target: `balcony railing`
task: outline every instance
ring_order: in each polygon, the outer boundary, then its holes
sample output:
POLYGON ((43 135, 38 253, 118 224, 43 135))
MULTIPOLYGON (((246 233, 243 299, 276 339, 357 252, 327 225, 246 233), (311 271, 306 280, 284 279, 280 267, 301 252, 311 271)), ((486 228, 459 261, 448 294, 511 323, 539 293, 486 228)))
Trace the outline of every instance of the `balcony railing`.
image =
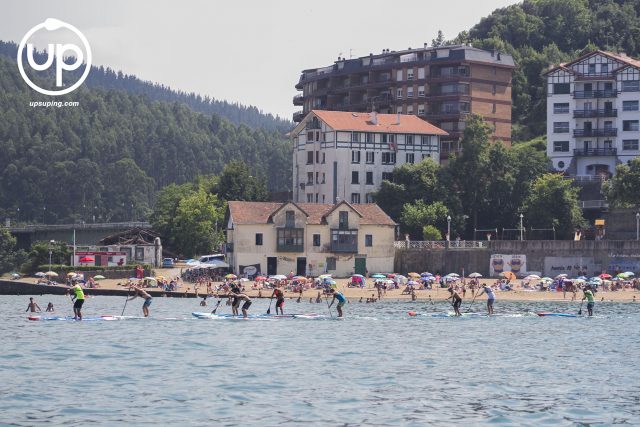
POLYGON ((299 122, 304 118, 304 114, 303 110, 298 110, 300 111, 297 111, 293 114, 293 118, 294 122, 299 122))
POLYGON ((613 98, 617 97, 617 90, 610 89, 612 90, 603 90, 581 91, 574 91, 574 98, 577 99, 603 98, 613 98))
POLYGON ((610 80, 615 78, 615 75, 611 72, 590 72, 588 73, 579 73, 576 75, 576 79, 579 80, 610 80))
POLYGON ((303 95, 297 95, 293 97, 293 104, 297 106, 303 105, 303 101, 304 97, 303 95))
POLYGON ((617 109, 586 109, 582 110, 574 110, 573 115, 574 118, 585 118, 608 117, 617 117, 617 109))
POLYGON ((613 136, 617 136, 617 128, 596 128, 592 129, 574 129, 573 132, 574 137, 600 137, 613 136))
POLYGON ((344 243, 332 242, 331 245, 331 252, 340 253, 357 253, 358 251, 358 247, 357 243, 344 243))
POLYGON ((613 156, 617 155, 617 148, 590 148, 588 149, 574 149, 574 156, 613 156))

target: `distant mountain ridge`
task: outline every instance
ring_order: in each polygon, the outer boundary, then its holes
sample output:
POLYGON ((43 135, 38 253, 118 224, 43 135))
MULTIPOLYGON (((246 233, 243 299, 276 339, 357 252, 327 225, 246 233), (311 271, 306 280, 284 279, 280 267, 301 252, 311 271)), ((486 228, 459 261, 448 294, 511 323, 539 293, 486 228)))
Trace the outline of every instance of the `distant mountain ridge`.
MULTIPOLYGON (((93 66, 85 83, 89 87, 124 90, 131 93, 147 95, 150 99, 159 101, 180 102, 188 106, 195 111, 207 114, 215 114, 228 120, 237 125, 245 125, 253 129, 263 129, 269 131, 276 131, 284 135, 294 127, 293 123, 280 117, 262 111, 256 107, 243 105, 200 95, 193 92, 189 93, 171 88, 162 84, 142 80, 133 75, 129 75, 103 66, 93 66)), ((17 43, 0 41, 0 55, 6 56, 15 62, 17 54, 17 43)), ((38 62, 45 60, 41 54, 35 56, 38 62)))

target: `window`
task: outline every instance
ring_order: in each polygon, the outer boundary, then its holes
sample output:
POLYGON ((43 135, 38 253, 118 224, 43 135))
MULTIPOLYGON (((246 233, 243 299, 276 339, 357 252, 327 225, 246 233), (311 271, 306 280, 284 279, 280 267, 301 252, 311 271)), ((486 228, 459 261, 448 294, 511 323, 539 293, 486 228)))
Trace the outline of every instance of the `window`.
POLYGON ((322 179, 321 184, 324 184, 325 182, 325 174, 323 171, 322 175, 322 179))
POLYGON ((553 93, 556 94, 569 94, 570 92, 570 84, 568 83, 557 83, 553 84, 553 93))
POLYGON ((403 71, 401 70, 397 70, 396 75, 396 80, 398 81, 402 81, 403 79, 403 71))
POLYGON ((359 184, 359 172, 357 171, 352 171, 352 179, 351 183, 354 184, 359 184))
POLYGON ((414 111, 413 105, 408 105, 407 108, 407 114, 413 114, 413 109, 414 111))
POLYGON ((348 212, 346 211, 340 211, 339 214, 339 228, 342 229, 348 229, 348 212))
POLYGON ((135 250, 135 259, 138 261, 140 261, 144 260, 144 248, 142 247, 136 247, 135 250))
POLYGON ((418 79, 424 79, 425 77, 425 69, 424 67, 420 67, 419 69, 418 67, 418 79))
POLYGON ((625 92, 636 92, 640 91, 640 81, 635 80, 637 81, 622 81, 622 91, 625 92))
POLYGON ((375 134, 371 133, 366 133, 365 135, 365 139, 366 143, 374 143, 375 141, 375 134))
POLYGON ((554 114, 562 114, 569 113, 569 103, 554 103, 553 110, 554 114))
POLYGON ((319 173, 320 172, 316 172, 315 177, 315 182, 316 184, 320 184, 319 173))
POLYGON ((396 153, 394 152, 384 152, 380 155, 382 155, 382 164, 395 164, 396 162, 396 153))
POLYGON ((261 233, 256 233, 255 236, 255 245, 258 246, 262 246, 263 244, 263 234, 261 233))
POLYGON ((372 247, 373 240, 373 236, 370 234, 366 234, 365 237, 365 246, 368 247, 372 247))
POLYGON ((407 72, 407 80, 413 80, 414 76, 414 70, 412 69, 408 69, 407 72))
POLYGON ((369 171, 367 172, 366 173, 366 185, 373 185, 373 172, 369 171))
POLYGON ((306 185, 313 185, 313 172, 308 172, 307 175, 307 180, 306 185))
POLYGON ((496 113, 496 103, 493 103, 492 108, 492 113, 496 113))
POLYGON ((289 210, 285 212, 286 216, 286 221, 285 226, 289 228, 291 228, 295 226, 295 215, 294 211, 290 210, 289 210))
POLYGON ((408 145, 414 145, 414 135, 405 135, 405 143, 408 145))
POLYGON ((320 163, 325 164, 325 154, 327 153, 323 152, 322 153, 322 162, 320 163))
POLYGON ((366 193, 365 198, 366 203, 374 203, 373 197, 372 193, 366 193))
POLYGON ((351 141, 352 142, 361 142, 361 134, 358 132, 352 132, 351 141))
POLYGON ((403 114, 403 107, 404 106, 400 105, 396 107, 396 113, 403 114))
POLYGON ((431 154, 425 153, 426 154, 422 154, 422 160, 427 159, 425 158, 430 158, 431 156, 431 154))
POLYGON ((623 150, 626 151, 638 151, 639 149, 639 140, 635 139, 633 140, 623 140, 623 150))
POLYGON ((308 151, 307 154, 307 163, 308 165, 313 164, 314 158, 314 152, 312 151, 308 151))
POLYGON ((611 121, 605 121, 604 124, 604 129, 609 130, 611 130, 613 127, 613 122, 611 121))
POLYGON ((623 101, 623 111, 638 111, 639 109, 639 101, 623 101))
POLYGON ((403 96, 403 90, 402 88, 398 88, 396 92, 396 95, 398 99, 401 99, 403 96))
POLYGON ((313 246, 315 247, 319 247, 320 245, 320 234, 313 234, 313 246))
POLYGON ((418 89, 418 97, 425 97, 425 90, 424 86, 419 86, 418 89))
POLYGON ((371 151, 367 151, 369 152, 366 152, 366 163, 369 164, 373 164, 375 161, 375 152, 371 151))
POLYGON ((569 141, 554 141, 553 150, 555 152, 568 152, 569 150, 569 141))
POLYGON ((315 196, 315 203, 318 203, 319 201, 319 193, 316 193, 315 196))
POLYGON ((425 114, 425 107, 423 105, 419 105, 418 110, 418 116, 424 116, 425 114))
POLYGON ((569 133, 569 122, 554 122, 553 127, 553 132, 556 133, 569 133))
POLYGON ((288 228, 278 228, 277 231, 277 249, 280 251, 299 252, 303 251, 304 245, 304 229, 288 228))
POLYGON ((421 138, 421 144, 423 145, 427 145, 427 146, 431 145, 431 143, 432 139, 430 135, 422 135, 421 138))
POLYGON ((360 151, 352 151, 352 157, 351 162, 354 163, 360 163, 360 151))
POLYGON ((496 85, 494 84, 492 88, 492 94, 495 95, 496 95, 497 89, 496 85))
POLYGON ((406 163, 410 163, 413 164, 415 158, 414 153, 406 153, 406 163))
POLYGON ((327 257, 326 260, 326 265, 327 271, 332 271, 336 270, 336 260, 338 260, 334 257, 327 257))
POLYGON ((609 70, 608 69, 608 64, 601 64, 601 73, 603 74, 607 74, 609 70))
POLYGON ((588 74, 595 74, 596 72, 596 64, 589 64, 588 67, 588 74))
POLYGON ((413 88, 414 87, 409 87, 407 90, 407 98, 413 98, 413 93, 414 95, 413 88))
POLYGON ((308 193, 310 194, 306 194, 307 202, 308 203, 313 203, 313 193, 308 193))
POLYGON ((613 90, 613 83, 609 82, 605 82, 607 83, 604 83, 604 87, 605 91, 609 91, 613 90))
POLYGON ((393 182, 393 173, 391 172, 382 172, 382 180, 387 180, 385 181, 393 182))
POLYGON ((623 131, 638 131, 639 129, 639 121, 637 120, 624 120, 623 123, 623 131))
POLYGON ((320 154, 319 156, 320 152, 318 151, 316 151, 315 154, 315 162, 318 163, 320 162, 320 154))
POLYGON ((354 204, 360 204, 360 194, 358 193, 352 193, 351 196, 351 203, 354 204))

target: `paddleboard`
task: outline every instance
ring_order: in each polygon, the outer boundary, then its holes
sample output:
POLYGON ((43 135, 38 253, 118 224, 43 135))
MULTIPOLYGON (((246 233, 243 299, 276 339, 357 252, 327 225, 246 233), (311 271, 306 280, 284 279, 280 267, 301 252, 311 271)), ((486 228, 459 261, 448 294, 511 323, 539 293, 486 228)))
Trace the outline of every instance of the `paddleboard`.
POLYGON ((484 313, 462 313, 462 316, 456 316, 454 312, 442 313, 418 313, 412 311, 408 313, 409 316, 414 317, 420 316, 437 318, 460 317, 470 318, 475 317, 487 317, 488 315, 484 313))
POLYGON ((537 315, 541 317, 577 317, 577 315, 569 313, 562 313, 542 312, 538 312, 537 315))
MULTIPOLYGON (((308 314, 286 314, 282 315, 260 314, 249 314, 247 318, 250 319, 291 319, 295 318, 302 319, 314 319, 323 318, 327 316, 313 313, 308 314)), ((216 314, 201 312, 192 312, 192 316, 193 316, 199 319, 244 319, 243 315, 221 314, 216 314)))
POLYGON ((84 321, 82 322, 89 321, 109 321, 120 320, 117 316, 105 315, 98 317, 84 317, 80 320, 70 316, 29 316, 27 320, 34 321, 84 321))

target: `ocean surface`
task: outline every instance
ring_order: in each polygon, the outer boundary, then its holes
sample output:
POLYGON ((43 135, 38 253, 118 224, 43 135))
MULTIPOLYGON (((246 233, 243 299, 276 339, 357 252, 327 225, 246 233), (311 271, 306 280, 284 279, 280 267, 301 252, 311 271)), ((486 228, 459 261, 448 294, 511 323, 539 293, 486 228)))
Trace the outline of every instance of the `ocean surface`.
MULTIPOLYGON (((355 302, 345 305, 347 319, 203 320, 192 318, 191 311, 205 311, 195 299, 155 298, 151 307, 152 318, 114 321, 27 321, 27 297, 1 296, 0 301, 0 425, 44 425, 273 426, 280 425, 358 426, 493 425, 561 426, 640 425, 640 304, 596 303, 595 318, 541 318, 533 313, 540 311, 577 313, 580 303, 496 302, 496 317, 436 318, 430 314, 449 312, 447 303, 386 302, 369 304, 355 302), (409 317, 406 312, 414 310, 423 315, 409 317)), ((122 313, 124 297, 96 297, 87 299, 83 311, 86 316, 122 313)), ((328 314, 327 305, 286 300, 286 312, 328 314)), ((60 316, 73 313, 67 297, 45 295, 35 299, 43 309, 50 300, 60 316)), ((141 299, 128 302, 125 315, 141 316, 141 299)), ((269 300, 254 301, 251 313, 265 313, 269 300)), ((481 312, 484 306, 476 301, 472 310, 481 312)), ((222 304, 218 312, 229 313, 230 308, 222 304)))

